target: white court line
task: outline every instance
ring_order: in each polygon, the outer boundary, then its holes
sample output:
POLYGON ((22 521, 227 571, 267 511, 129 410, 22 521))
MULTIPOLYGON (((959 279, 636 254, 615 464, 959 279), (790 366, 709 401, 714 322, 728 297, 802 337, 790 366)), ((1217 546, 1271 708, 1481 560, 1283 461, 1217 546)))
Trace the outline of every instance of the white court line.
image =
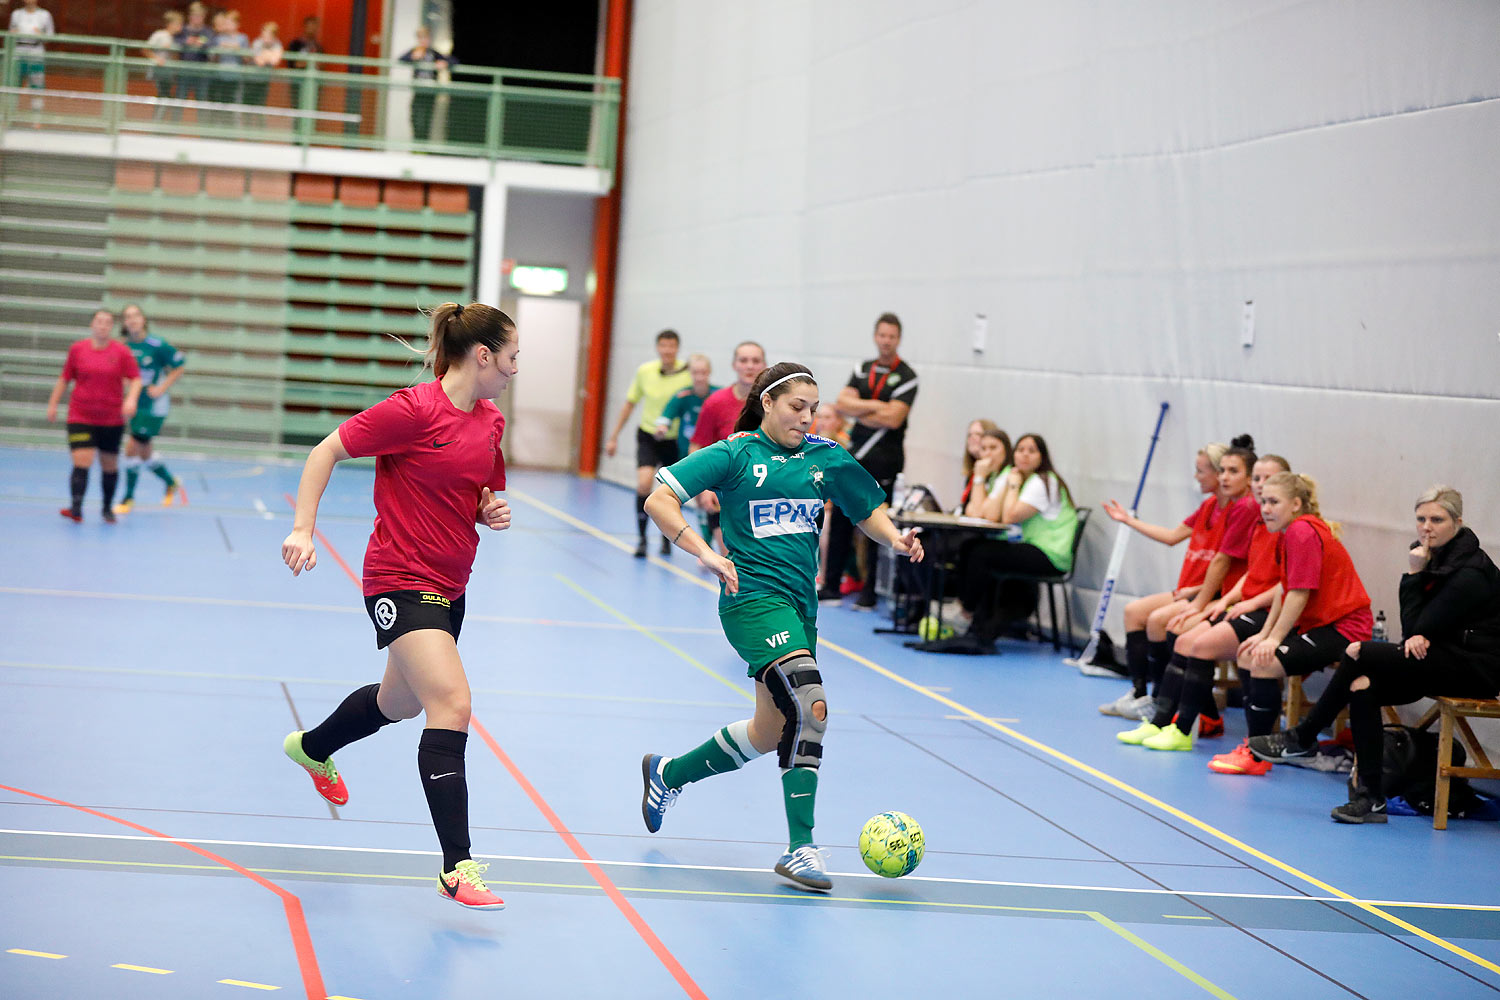
MULTIPOLYGON (((303 603, 177 595, 155 595, 0 586, 0 594, 185 604, 341 613, 363 616, 366 612, 352 605, 335 606, 303 603)), ((505 624, 536 625, 620 631, 638 631, 635 626, 612 622, 599 622, 489 615, 481 613, 466 613, 465 620, 505 624)), ((686 634, 721 635, 721 630, 713 628, 665 625, 650 627, 656 631, 686 634)))
MULTIPOLYGON (((1352 900, 1341 897, 1207 891, 949 878, 907 875, 901 881, 941 884, 1081 891, 1183 897, 1249 899, 1295 902, 1340 903, 1430 909, 1445 909, 1482 912, 1500 912, 1498 905, 1442 903, 1390 900, 1352 900)), ((406 856, 439 857, 439 852, 399 849, 208 839, 10 829, 0 828, 0 834, 219 846, 232 846, 406 856)), ((724 866, 693 865, 593 859, 591 863, 616 867, 757 874, 763 874, 767 869, 724 866)), ((509 856, 484 853, 484 859, 499 861, 551 863, 578 865, 589 863, 574 857, 509 856)), ((829 872, 839 877, 877 879, 882 877, 869 872, 829 872)))

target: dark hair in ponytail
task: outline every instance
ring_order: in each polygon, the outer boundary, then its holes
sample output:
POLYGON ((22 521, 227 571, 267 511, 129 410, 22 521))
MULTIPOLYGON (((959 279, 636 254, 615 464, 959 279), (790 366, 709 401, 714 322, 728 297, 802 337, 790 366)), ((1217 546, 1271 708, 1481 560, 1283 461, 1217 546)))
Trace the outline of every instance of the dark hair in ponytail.
POLYGON ((816 381, 811 372, 806 366, 791 362, 782 362, 765 369, 754 382, 734 427, 736 433, 758 429, 764 418, 764 409, 761 398, 769 386, 788 376, 799 375, 803 377, 789 379, 770 390, 772 400, 784 394, 794 383, 805 382, 816 385, 816 381))
POLYGON ((453 363, 462 360, 476 344, 481 344, 493 351, 499 351, 509 343, 516 328, 513 320, 499 309, 477 302, 464 305, 445 301, 430 312, 431 322, 428 345, 424 353, 424 365, 432 368, 436 376, 441 378, 453 363))
POLYGON ((1233 455, 1241 459, 1244 468, 1247 474, 1251 471, 1258 460, 1254 447, 1254 439, 1249 433, 1232 438, 1231 447, 1225 452, 1225 456, 1233 455))

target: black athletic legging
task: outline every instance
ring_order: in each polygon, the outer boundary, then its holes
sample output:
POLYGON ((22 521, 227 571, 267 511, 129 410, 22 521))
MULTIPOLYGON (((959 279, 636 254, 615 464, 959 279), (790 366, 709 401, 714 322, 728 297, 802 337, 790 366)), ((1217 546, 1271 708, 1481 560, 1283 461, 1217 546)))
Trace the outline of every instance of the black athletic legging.
POLYGON ((1363 641, 1358 660, 1344 654, 1329 684, 1309 714, 1295 729, 1298 740, 1305 746, 1316 745, 1318 732, 1332 723, 1345 705, 1349 706, 1360 786, 1378 797, 1384 797, 1381 786, 1383 742, 1382 706, 1403 705, 1428 697, 1494 698, 1500 686, 1493 677, 1500 675, 1500 656, 1473 651, 1447 643, 1432 643, 1424 659, 1408 658, 1402 645, 1387 642, 1363 641), (1361 676, 1369 678, 1369 687, 1351 692, 1350 685, 1361 676))
POLYGON ((1057 569, 1041 549, 1030 543, 985 539, 964 548, 962 553, 960 594, 964 607, 975 615, 972 633, 988 640, 1001 635, 1011 622, 1027 618, 1037 609, 1037 584, 1027 580, 995 580, 995 572, 1013 572, 1039 576, 1057 573, 1057 569))

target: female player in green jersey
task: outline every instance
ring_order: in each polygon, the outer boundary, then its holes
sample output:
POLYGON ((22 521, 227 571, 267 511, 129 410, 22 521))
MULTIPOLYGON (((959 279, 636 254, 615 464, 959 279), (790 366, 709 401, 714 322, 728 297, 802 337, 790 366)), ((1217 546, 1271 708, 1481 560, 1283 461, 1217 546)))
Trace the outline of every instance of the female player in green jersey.
POLYGON ((817 776, 828 710, 815 659, 819 515, 832 500, 870 537, 917 563, 924 553, 914 531, 902 535, 885 514, 885 495, 873 478, 837 443, 810 433, 818 405, 818 389, 810 370, 786 361, 763 371, 752 387, 735 428, 736 433, 660 471, 645 509, 662 532, 722 580, 719 612, 725 635, 747 664, 757 692, 753 717, 722 728, 699 747, 673 759, 650 753, 643 760, 643 816, 648 832, 659 831, 664 813, 686 784, 738 768, 775 747, 779 755, 790 845, 774 866, 775 872, 799 887, 826 892, 833 886, 812 835, 817 776), (718 495, 722 510, 721 526, 730 557, 719 556, 686 522, 681 505, 707 489, 718 495))

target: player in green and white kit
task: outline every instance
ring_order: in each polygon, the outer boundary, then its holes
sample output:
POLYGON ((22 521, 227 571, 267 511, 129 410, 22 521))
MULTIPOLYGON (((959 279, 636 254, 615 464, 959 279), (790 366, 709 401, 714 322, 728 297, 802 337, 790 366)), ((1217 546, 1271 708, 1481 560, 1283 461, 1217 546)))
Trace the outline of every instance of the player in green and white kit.
POLYGON ((153 440, 160 432, 170 407, 168 391, 182 374, 185 362, 184 355, 165 341, 148 333, 146 318, 138 305, 128 304, 122 311, 123 332, 139 366, 143 388, 140 405, 128 428, 129 434, 126 444, 126 490, 122 501, 114 506, 115 513, 127 513, 133 508, 134 494, 142 468, 148 468, 166 483, 163 505, 170 505, 175 497, 185 504, 187 496, 180 483, 167 469, 158 455, 153 462, 153 440))
POLYGON ((841 445, 809 433, 818 404, 818 388, 807 367, 783 362, 763 372, 752 387, 733 435, 661 470, 645 509, 663 533, 722 580, 719 612, 725 635, 747 664, 757 688, 754 717, 725 726, 699 747, 672 759, 649 753, 643 760, 643 816, 648 832, 659 830, 664 813, 686 784, 736 769, 773 748, 778 752, 789 833, 789 849, 773 870, 799 887, 822 891, 832 889, 822 857, 812 837, 817 776, 828 710, 815 659, 819 515, 831 500, 871 538, 918 562, 924 554, 914 531, 902 536, 885 513, 885 492, 841 445), (706 489, 718 494, 722 509, 721 526, 730 557, 721 556, 685 522, 681 505, 706 489))

